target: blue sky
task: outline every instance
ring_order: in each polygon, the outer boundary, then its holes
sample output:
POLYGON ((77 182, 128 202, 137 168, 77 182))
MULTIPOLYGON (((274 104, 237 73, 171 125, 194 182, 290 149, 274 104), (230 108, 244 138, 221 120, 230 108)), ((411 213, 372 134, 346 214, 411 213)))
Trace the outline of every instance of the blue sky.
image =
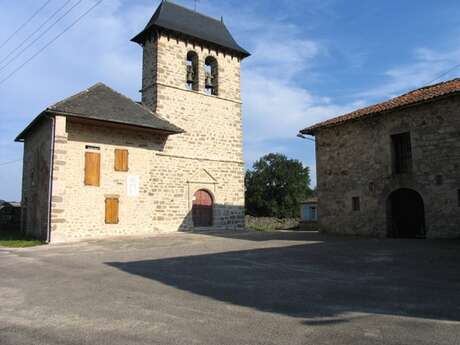
MULTIPOLYGON (((254 54, 244 62, 242 83, 244 107, 245 160, 248 167, 259 157, 269 152, 281 152, 311 167, 314 183, 315 175, 314 143, 296 138, 298 130, 308 125, 422 86, 460 61, 460 7, 457 1, 369 0, 274 0, 200 0, 198 10, 215 17, 224 16, 224 21, 239 43, 254 54)), ((141 49, 128 40, 140 31, 153 13, 159 1, 151 0, 105 0, 94 11, 10 79, 0 86, 0 199, 20 200, 22 169, 21 162, 5 165, 1 163, 22 159, 22 144, 12 142, 14 137, 44 108, 99 81, 103 82, 138 101, 141 81, 141 49)), ((0 42, 2 42, 46 0, 30 0, 14 1, 0 0, 0 42)), ((96 0, 81 0, 80 4, 40 40, 3 70, 0 62, 0 80, 7 75, 96 2, 96 0)), ((47 7, 0 50, 0 61, 51 14, 64 4, 64 0, 51 0, 47 7)), ((449 79, 460 75, 460 68, 444 76, 440 80, 449 79)), ((193 8, 193 0, 177 0, 181 4, 193 8)), ((67 9, 80 0, 71 0, 67 9)))

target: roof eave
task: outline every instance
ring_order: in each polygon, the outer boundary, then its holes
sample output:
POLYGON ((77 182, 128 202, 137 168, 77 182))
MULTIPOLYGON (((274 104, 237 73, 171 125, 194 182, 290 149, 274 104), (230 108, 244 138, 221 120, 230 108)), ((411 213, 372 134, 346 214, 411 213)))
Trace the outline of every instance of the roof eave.
POLYGON ((303 135, 308 135, 315 136, 315 132, 314 129, 311 129, 308 128, 304 129, 298 132, 303 135))
POLYGON ((146 32, 146 30, 144 30, 138 34, 131 39, 130 41, 136 43, 142 46, 146 39, 142 36, 144 36, 146 32))
POLYGON ((54 115, 60 115, 70 117, 78 118, 83 120, 99 122, 103 123, 107 123, 116 124, 129 127, 138 128, 142 128, 147 130, 151 130, 161 132, 168 135, 180 134, 185 133, 185 130, 176 126, 178 130, 169 130, 155 127, 145 126, 138 124, 134 124, 118 121, 114 121, 106 120, 91 118, 85 116, 81 114, 71 113, 63 111, 56 109, 49 109, 48 107, 47 112, 54 115))
POLYGON ((217 43, 213 42, 188 34, 171 29, 157 25, 153 25, 145 29, 131 39, 130 41, 138 44, 142 46, 146 42, 148 33, 155 29, 165 30, 170 32, 174 32, 181 35, 187 36, 193 39, 209 43, 210 44, 220 46, 230 51, 237 53, 241 56, 241 60, 242 59, 246 58, 252 55, 248 51, 241 47, 238 49, 236 49, 224 46, 217 43))
POLYGON ((301 134, 314 136, 320 130, 327 128, 335 127, 340 126, 345 124, 362 120, 366 120, 376 116, 417 106, 419 105, 433 102, 460 94, 460 90, 452 91, 452 92, 430 98, 407 104, 401 105, 391 109, 387 109, 367 114, 354 118, 347 119, 339 122, 331 123, 318 124, 304 129, 300 131, 301 134))
POLYGON ((48 115, 47 109, 38 115, 27 125, 25 129, 18 134, 14 140, 14 142, 24 142, 25 138, 28 134, 44 117, 48 115))

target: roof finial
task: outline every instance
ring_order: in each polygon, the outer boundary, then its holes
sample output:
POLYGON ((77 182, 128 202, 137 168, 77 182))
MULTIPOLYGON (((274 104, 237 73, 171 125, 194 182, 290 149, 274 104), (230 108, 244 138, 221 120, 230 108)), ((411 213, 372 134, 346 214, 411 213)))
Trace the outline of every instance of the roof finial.
POLYGON ((221 18, 221 23, 224 23, 224 20, 222 15, 221 18))

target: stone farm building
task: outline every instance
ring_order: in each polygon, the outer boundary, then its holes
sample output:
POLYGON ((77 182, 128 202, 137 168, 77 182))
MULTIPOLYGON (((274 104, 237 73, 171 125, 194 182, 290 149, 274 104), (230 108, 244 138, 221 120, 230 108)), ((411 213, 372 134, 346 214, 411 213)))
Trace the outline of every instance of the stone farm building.
POLYGON ((242 107, 240 93, 240 62, 250 54, 238 45, 222 21, 214 19, 169 2, 163 1, 143 31, 133 38, 143 49, 142 102, 138 103, 99 83, 44 110, 15 140, 24 142, 23 192, 22 197, 22 227, 27 233, 50 242, 58 242, 117 235, 140 235, 171 231, 201 229, 241 229, 244 225, 244 170, 242 146, 242 107))
POLYGON ((302 130, 302 134, 315 136, 316 144, 318 191, 318 224, 323 231, 383 237, 423 238, 460 237, 460 78, 416 90, 382 103, 375 105, 323 122, 302 130))

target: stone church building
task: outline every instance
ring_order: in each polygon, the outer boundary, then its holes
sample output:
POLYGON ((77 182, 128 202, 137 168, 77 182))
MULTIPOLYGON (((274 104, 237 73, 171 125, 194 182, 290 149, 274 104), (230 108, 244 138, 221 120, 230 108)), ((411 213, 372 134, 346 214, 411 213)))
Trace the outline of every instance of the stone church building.
POLYGON ((315 136, 316 141, 318 205, 318 221, 322 231, 329 232, 399 238, 451 238, 460 237, 460 78, 425 87, 384 102, 320 123, 302 130, 302 134, 315 136))
POLYGON ((143 48, 142 102, 136 102, 100 83, 43 110, 15 140, 24 142, 23 186, 22 199, 22 228, 27 233, 49 242, 59 242, 119 235, 146 235, 158 232, 187 231, 198 229, 240 229, 244 227, 244 170, 242 140, 242 107, 240 91, 240 62, 251 54, 237 44, 223 22, 163 0, 143 31, 131 39, 143 48))

